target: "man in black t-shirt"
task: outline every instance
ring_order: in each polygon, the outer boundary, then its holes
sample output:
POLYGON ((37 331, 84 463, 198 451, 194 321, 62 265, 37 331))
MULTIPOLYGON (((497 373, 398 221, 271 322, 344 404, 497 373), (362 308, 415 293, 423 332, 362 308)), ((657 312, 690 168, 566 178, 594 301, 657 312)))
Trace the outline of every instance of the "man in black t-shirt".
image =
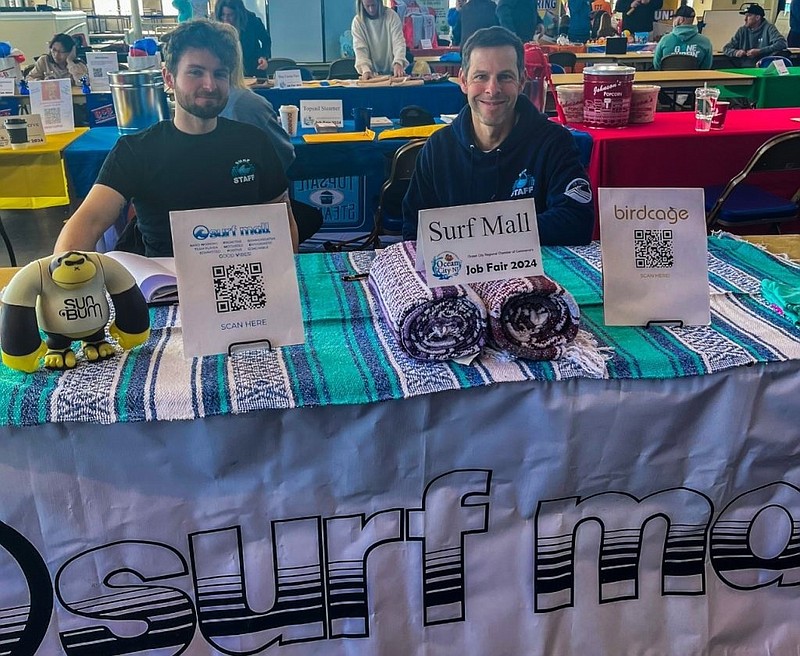
POLYGON ((137 225, 142 235, 147 256, 172 256, 172 244, 169 220, 169 211, 285 202, 287 206, 293 245, 297 250, 298 238, 297 227, 289 205, 288 182, 272 143, 264 132, 253 126, 217 117, 227 103, 231 73, 238 65, 238 36, 228 25, 197 20, 181 24, 172 34, 166 49, 164 78, 166 84, 174 90, 176 105, 174 121, 163 121, 139 133, 121 138, 107 157, 96 182, 79 208, 65 225, 56 243, 55 252, 74 250, 93 250, 98 239, 114 222, 127 201, 135 201, 137 225))

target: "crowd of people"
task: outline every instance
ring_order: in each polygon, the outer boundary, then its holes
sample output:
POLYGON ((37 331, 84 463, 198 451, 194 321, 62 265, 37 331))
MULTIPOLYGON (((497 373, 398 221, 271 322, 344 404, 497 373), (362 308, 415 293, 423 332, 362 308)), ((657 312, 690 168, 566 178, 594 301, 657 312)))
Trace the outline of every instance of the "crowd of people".
MULTIPOLYGON (((295 217, 288 195, 286 171, 294 159, 294 149, 270 102, 245 87, 244 78, 266 68, 271 56, 271 39, 262 21, 239 0, 218 0, 211 20, 202 18, 181 22, 164 44, 165 82, 175 95, 175 118, 119 140, 108 157, 92 190, 62 231, 55 250, 91 249, 128 201, 135 201, 134 248, 150 256, 172 254, 168 212, 174 210, 274 202, 286 202, 294 246, 320 228, 318 215, 295 217), (248 184, 235 184, 229 172, 244 161, 253 174, 248 184), (207 158, 196 156, 203 152, 214 154, 207 158)), ((416 238, 417 214, 421 209, 524 197, 535 199, 542 244, 579 244, 589 242, 594 222, 591 188, 570 134, 538 111, 521 91, 525 80, 522 45, 544 29, 533 0, 459 0, 448 18, 453 28, 454 41, 461 43, 462 66, 458 81, 468 101, 451 126, 435 133, 425 144, 403 205, 404 238, 416 238)), ((352 29, 356 71, 364 80, 380 75, 404 76, 408 66, 407 43, 398 13, 380 0, 356 0, 352 29)), ((742 7, 743 22, 723 51, 744 66, 787 47, 787 41, 765 17, 764 9, 754 2, 742 7)), ((673 29, 659 41, 652 60, 657 70, 666 55, 681 54, 697 57, 700 68, 711 68, 712 43, 697 30, 695 10, 684 3, 673 14, 673 29)), ((76 85, 88 72, 77 55, 77 44, 69 35, 56 34, 29 74, 29 79, 70 78, 76 85)), ((615 9, 629 29, 649 32, 664 0, 618 0, 615 9)), ((569 0, 573 20, 588 21, 591 12, 610 13, 608 0, 585 1, 587 12, 577 11, 579 0, 569 0)))

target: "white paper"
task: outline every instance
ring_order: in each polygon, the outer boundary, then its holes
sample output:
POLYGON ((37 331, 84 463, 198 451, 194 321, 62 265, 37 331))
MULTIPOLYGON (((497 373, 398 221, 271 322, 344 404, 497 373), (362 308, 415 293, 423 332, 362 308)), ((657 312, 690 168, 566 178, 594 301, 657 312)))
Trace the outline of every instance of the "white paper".
POLYGON ((312 128, 319 122, 327 122, 335 124, 338 127, 343 127, 343 111, 342 100, 300 100, 300 113, 302 126, 312 128))
POLYGON ((96 93, 103 92, 110 92, 110 86, 108 76, 108 72, 115 72, 119 70, 118 56, 116 52, 87 52, 86 55, 91 90, 96 93))
POLYGON ((646 325, 650 322, 666 322, 681 321, 685 325, 706 325, 710 323, 710 310, 704 196, 703 189, 654 189, 650 188, 622 189, 600 188, 598 193, 603 271, 605 325, 646 325))
MULTIPOLYGON (((38 114, 23 115, 13 116, 13 118, 21 118, 26 121, 27 129, 27 143, 32 146, 39 145, 46 143, 46 136, 43 129, 41 118, 38 114)), ((7 132, 4 126, 4 120, 0 117, 0 147, 10 147, 10 140, 7 132)))
POLYGON ((185 357, 226 353, 234 345, 259 342, 256 346, 264 346, 267 340, 274 347, 305 342, 298 286, 286 204, 277 203, 261 205, 170 212, 183 334, 185 357))
POLYGON ((425 49, 427 50, 432 49, 432 40, 430 39, 421 39, 420 42, 420 47, 421 49, 425 49))
POLYGON ((54 80, 30 81, 29 86, 30 94, 31 114, 40 114, 45 134, 60 133, 75 131, 73 112, 71 79, 56 79, 54 80))
POLYGON ((177 281, 174 258, 170 257, 157 257, 149 258, 142 255, 120 251, 110 251, 105 254, 114 259, 124 266, 133 276, 148 303, 165 303, 178 302, 177 281))
POLYGON ((785 62, 781 59, 777 59, 772 61, 773 66, 779 75, 783 76, 786 75, 790 75, 790 72, 789 72, 785 62))
POLYGON ((15 95, 16 89, 16 78, 10 77, 0 77, 0 96, 11 96, 15 95))
POLYGON ((135 56, 128 56, 127 63, 129 70, 143 70, 147 69, 160 68, 162 62, 160 53, 157 51, 155 55, 135 56))
POLYGON ((543 274, 535 206, 532 198, 508 201, 423 210, 419 211, 418 246, 422 250, 425 267, 429 287, 522 277, 543 274))
POLYGON ((294 88, 302 86, 302 79, 300 69, 290 69, 288 70, 280 70, 275 72, 274 76, 275 86, 278 88, 294 88))

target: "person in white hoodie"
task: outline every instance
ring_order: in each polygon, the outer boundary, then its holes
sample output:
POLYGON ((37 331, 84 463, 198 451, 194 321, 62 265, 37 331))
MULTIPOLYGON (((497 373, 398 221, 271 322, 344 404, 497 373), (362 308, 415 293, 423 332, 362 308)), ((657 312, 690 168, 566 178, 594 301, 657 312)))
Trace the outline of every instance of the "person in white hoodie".
POLYGON ((377 75, 388 74, 398 77, 404 76, 408 62, 405 56, 406 46, 400 19, 395 11, 384 6, 381 0, 356 0, 356 14, 352 21, 351 30, 355 55, 355 67, 362 79, 369 79, 377 75))
POLYGON ((711 69, 713 60, 713 47, 709 39, 698 32, 698 27, 694 25, 695 15, 695 10, 687 5, 682 5, 675 12, 673 16, 673 31, 661 38, 654 53, 653 62, 655 70, 661 70, 661 62, 664 57, 675 54, 690 55, 698 59, 699 69, 711 69))

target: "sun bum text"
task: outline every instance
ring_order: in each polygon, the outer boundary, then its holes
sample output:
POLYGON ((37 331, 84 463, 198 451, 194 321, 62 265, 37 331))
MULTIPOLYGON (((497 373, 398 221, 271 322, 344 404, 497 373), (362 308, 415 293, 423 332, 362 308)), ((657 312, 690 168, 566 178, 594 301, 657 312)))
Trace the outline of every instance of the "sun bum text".
MULTIPOLYGON (((245 569, 244 547, 240 525, 188 534, 189 559, 171 545, 143 540, 116 541, 77 554, 57 569, 54 585, 42 556, 24 536, 0 521, 0 547, 16 562, 29 594, 28 603, 0 610, 9 620, 4 648, 8 654, 29 656, 39 649, 50 623, 55 597, 65 610, 87 620, 84 627, 59 632, 63 651, 70 656, 147 653, 157 649, 177 655, 186 649, 198 628, 206 641, 225 654, 252 654, 284 644, 346 638, 367 638, 370 633, 367 563, 370 553, 384 544, 413 541, 421 542, 423 623, 427 626, 464 621, 467 615, 465 552, 470 542, 488 531, 491 470, 455 470, 435 478, 426 486, 419 508, 393 508, 366 515, 313 516, 271 521, 272 570, 245 569), (251 609, 247 591, 272 578, 275 601, 269 611, 251 609), (107 627, 115 621, 140 622, 146 629, 135 636, 118 636, 107 627), (176 586, 187 579, 192 583, 194 598, 176 586)), ((640 556, 645 525, 654 520, 667 523, 661 563, 662 596, 705 595, 707 558, 719 578, 733 589, 748 590, 771 585, 782 587, 800 584, 799 535, 791 529, 800 519, 800 488, 779 481, 739 495, 714 518, 714 506, 706 495, 688 488, 671 488, 640 498, 621 492, 606 492, 583 498, 576 496, 538 502, 534 525, 534 613, 549 613, 574 605, 576 534, 582 523, 596 523, 601 529, 598 566, 601 604, 637 598, 640 556), (789 536, 781 553, 755 555, 750 543, 775 530, 775 513, 779 513, 789 536)))

